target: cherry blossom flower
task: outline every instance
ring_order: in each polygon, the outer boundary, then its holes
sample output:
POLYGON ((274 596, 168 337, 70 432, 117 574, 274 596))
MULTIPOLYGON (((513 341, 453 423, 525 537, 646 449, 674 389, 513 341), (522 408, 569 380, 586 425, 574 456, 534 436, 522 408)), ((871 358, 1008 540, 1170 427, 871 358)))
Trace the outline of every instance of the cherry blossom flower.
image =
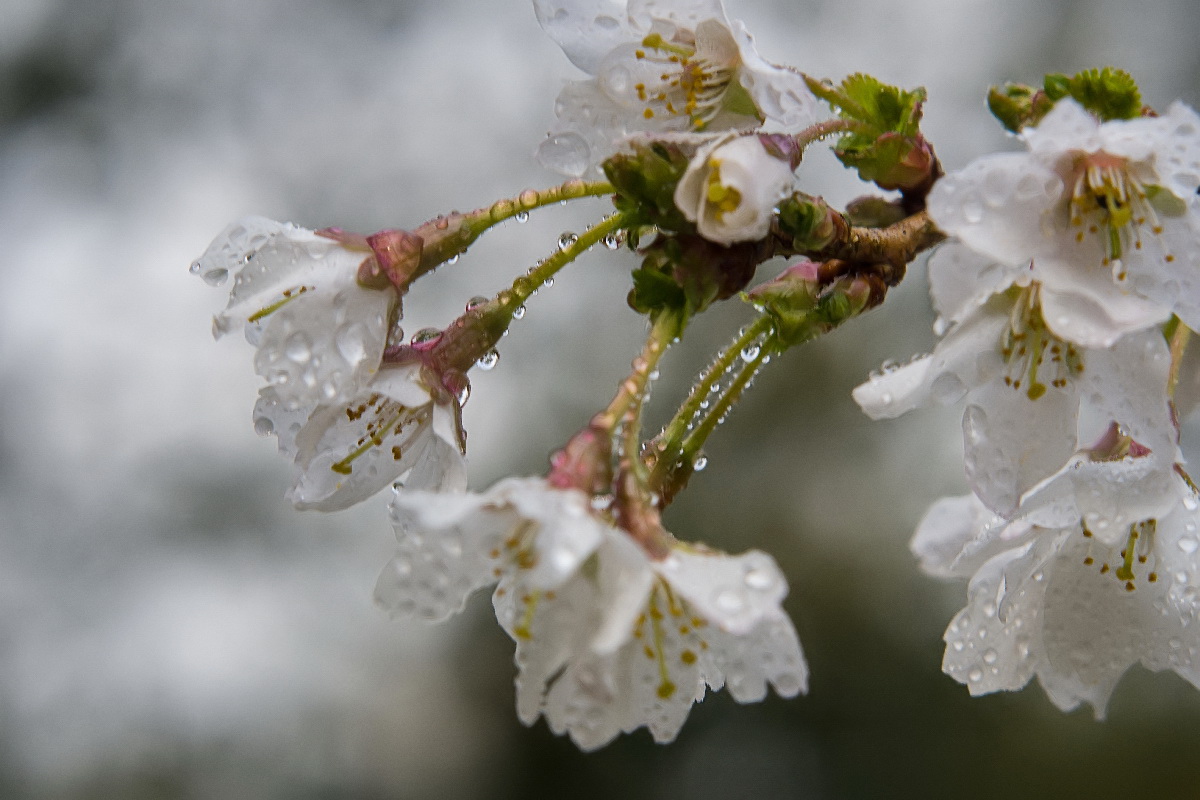
POLYGON ((674 740, 693 703, 726 685, 739 703, 763 700, 769 683, 785 698, 807 690, 807 670, 795 631, 780 605, 788 587, 771 557, 754 550, 735 557, 679 544, 661 559, 651 558, 630 536, 593 507, 587 493, 536 479, 508 479, 477 495, 398 493, 391 508, 401 550, 379 579, 375 598, 393 612, 436 620, 458 611, 473 590, 498 581, 493 600, 498 620, 516 642, 518 715, 528 725, 543 715, 554 732, 568 734, 584 750, 596 749, 620 734, 645 726, 660 743, 674 740))
POLYGON ((818 106, 799 73, 769 64, 758 55, 742 23, 728 21, 720 0, 630 0, 626 3, 601 0, 533 0, 539 22, 575 65, 593 77, 568 84, 555 102, 558 123, 538 149, 539 160, 547 167, 572 177, 597 172, 597 165, 611 154, 620 140, 634 132, 705 131, 766 128, 797 131, 818 121, 818 106))
POLYGON ((287 496, 298 509, 339 510, 358 503, 399 479, 413 489, 460 490, 466 487, 465 438, 461 425, 460 401, 428 376, 419 364, 383 365, 370 382, 348 401, 292 409, 282 400, 276 387, 264 387, 254 410, 255 427, 262 435, 276 434, 280 451, 295 464, 295 477, 287 496))
POLYGON ((945 634, 944 671, 967 686, 972 695, 1023 688, 1035 675, 1053 703, 1064 711, 1088 702, 1100 719, 1116 684, 1129 667, 1138 662, 1152 671, 1170 669, 1200 688, 1200 545, 1196 495, 1179 475, 1148 456, 1099 463, 1082 456, 1072 461, 1060 474, 1026 498, 1011 522, 993 515, 972 496, 939 500, 921 523, 911 546, 928 572, 942 577, 970 579, 967 606, 954 617, 945 634))
POLYGON ((1143 330, 1142 301, 1108 303, 1088 288, 1042 282, 1040 269, 1029 265, 1020 270, 993 264, 960 246, 950 245, 937 252, 929 263, 931 294, 945 335, 930 354, 875 375, 854 391, 854 398, 871 418, 892 418, 921 406, 966 401, 963 423, 967 475, 973 490, 989 508, 1005 517, 1015 510, 1021 495, 1059 470, 1081 446, 1079 435, 1081 407, 1085 406, 1105 423, 1117 422, 1130 437, 1157 454, 1174 454, 1176 435, 1167 395, 1170 351, 1159 329, 1143 330))
POLYGON ((377 370, 394 316, 398 313, 398 295, 394 289, 366 289, 357 282, 359 266, 373 255, 369 250, 355 250, 331 236, 258 217, 248 217, 225 228, 191 269, 214 286, 233 276, 229 303, 214 319, 214 336, 219 338, 238 325, 244 325, 247 338, 256 348, 255 369, 272 388, 272 399, 293 409, 324 403, 342 403, 359 394, 377 370))
POLYGON ((700 234, 711 241, 726 245, 737 242, 762 240, 769 231, 775 207, 791 190, 794 183, 793 166, 789 161, 769 151, 759 137, 730 135, 714 141, 696 154, 676 187, 675 202, 688 220, 695 223, 700 234))
POLYGON ((1098 297, 1112 298, 1114 289, 1132 299, 1156 303, 1163 317, 1175 312, 1191 328, 1200 325, 1200 168, 1200 116, 1178 101, 1161 117, 1100 122, 1072 99, 1063 99, 1034 127, 1020 133, 1029 152, 988 155, 939 180, 930 194, 927 208, 939 227, 977 251, 1010 266, 1035 262, 1048 284, 1066 281, 1079 286, 1089 285, 1098 297))

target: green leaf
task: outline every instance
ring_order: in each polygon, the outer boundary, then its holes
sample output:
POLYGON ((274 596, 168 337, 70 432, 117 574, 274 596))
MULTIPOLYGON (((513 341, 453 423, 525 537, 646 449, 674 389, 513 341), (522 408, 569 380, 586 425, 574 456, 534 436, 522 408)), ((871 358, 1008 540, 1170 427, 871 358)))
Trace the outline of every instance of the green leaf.
POLYGON ((1118 119, 1131 119, 1141 116, 1143 104, 1137 84, 1128 72, 1110 67, 1082 71, 1068 80, 1065 87, 1070 96, 1103 121, 1118 119))
POLYGON ((630 306, 640 313, 648 313, 660 309, 684 309, 686 302, 685 292, 671 276, 657 270, 648 268, 640 268, 632 272, 634 286, 629 294, 628 301, 630 306))

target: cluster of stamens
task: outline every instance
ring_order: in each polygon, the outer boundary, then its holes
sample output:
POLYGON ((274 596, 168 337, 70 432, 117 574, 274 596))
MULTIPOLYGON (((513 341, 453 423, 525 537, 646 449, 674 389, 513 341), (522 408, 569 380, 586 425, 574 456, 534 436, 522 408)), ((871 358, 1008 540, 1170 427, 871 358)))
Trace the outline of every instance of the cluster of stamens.
POLYGON ((1073 344, 1058 338, 1046 326, 1040 309, 1040 285, 1035 282, 1021 290, 1010 315, 1010 324, 1005 328, 1001 343, 1001 352, 1008 367, 1004 380, 1005 384, 1016 390, 1024 389, 1029 400, 1036 400, 1046 393, 1047 385, 1044 379, 1049 376, 1049 385, 1062 390, 1084 371, 1083 357, 1073 344))
POLYGON ((706 650, 709 646, 699 633, 708 623, 700 617, 688 614, 684 605, 674 594, 666 582, 659 579, 650 595, 645 612, 638 616, 633 635, 642 645, 643 653, 647 659, 657 662, 659 674, 658 696, 663 699, 669 699, 678 688, 671 678, 670 665, 666 646, 668 626, 676 628, 679 635, 694 643, 694 647, 684 647, 679 654, 679 661, 686 666, 694 665, 699 657, 697 650, 706 650))
MULTIPOLYGON (((535 521, 526 519, 520 522, 498 547, 493 547, 488 554, 494 563, 492 571, 493 577, 500 579, 506 571, 534 569, 538 562, 538 553, 534 545, 539 526, 535 521)), ((537 606, 541 600, 553 601, 557 594, 552 590, 531 590, 524 593, 519 599, 523 609, 521 620, 516 625, 513 632, 516 637, 526 640, 533 639, 533 624, 537 606)), ((502 586, 496 589, 497 596, 503 596, 507 590, 502 586)))
MULTIPOLYGON (((1103 560, 1099 569, 1100 574, 1105 575, 1111 574, 1118 580, 1123 582, 1127 592, 1136 591, 1135 561, 1137 565, 1146 565, 1153 547, 1157 521, 1154 518, 1130 525, 1125 546, 1120 552, 1121 563, 1114 569, 1107 560, 1103 560)), ((1152 570, 1146 574, 1146 580, 1153 583, 1158 581, 1158 573, 1152 570)), ((1097 560, 1090 554, 1084 558, 1083 564, 1093 566, 1097 560)), ((1085 525, 1082 529, 1083 536, 1090 540, 1095 536, 1085 525)))
POLYGON ((720 112, 725 94, 733 79, 734 65, 722 64, 697 54, 694 49, 678 43, 668 42, 658 33, 646 36, 642 43, 642 48, 635 51, 636 59, 663 66, 657 83, 649 85, 641 81, 634 86, 639 101, 645 105, 643 116, 648 120, 662 113, 674 117, 687 117, 691 130, 702 131, 720 112))
MULTIPOLYGON (((1106 267, 1121 258, 1129 245, 1135 250, 1143 249, 1142 232, 1145 228, 1158 237, 1164 230, 1152 205, 1146 187, 1129 171, 1126 159, 1099 152, 1081 157, 1075 169, 1073 189, 1068 202, 1069 222, 1075 230, 1075 241, 1082 244, 1089 235, 1099 238, 1103 254, 1101 264, 1106 267)), ((1175 259, 1170 253, 1163 256, 1168 263, 1175 259)), ((1126 276, 1123 270, 1117 277, 1123 281, 1126 276)))
MULTIPOLYGON (((419 415, 414 414, 412 409, 389 400, 384 399, 382 395, 374 393, 366 401, 354 406, 347 406, 344 410, 348 420, 353 423, 370 414, 364 428, 363 434, 356 440, 354 448, 341 460, 331 465, 331 470, 340 474, 347 475, 353 472, 353 461, 376 447, 382 447, 388 437, 401 437, 405 429, 415 422, 419 420, 419 415)), ((392 459, 398 461, 403 457, 403 448, 398 443, 390 447, 392 459)))
POLYGON ((706 204, 711 208, 717 221, 721 221, 724 214, 735 212, 741 203, 742 195, 737 189, 723 184, 720 177, 720 170, 721 160, 711 157, 708 162, 709 171, 705 193, 706 204))

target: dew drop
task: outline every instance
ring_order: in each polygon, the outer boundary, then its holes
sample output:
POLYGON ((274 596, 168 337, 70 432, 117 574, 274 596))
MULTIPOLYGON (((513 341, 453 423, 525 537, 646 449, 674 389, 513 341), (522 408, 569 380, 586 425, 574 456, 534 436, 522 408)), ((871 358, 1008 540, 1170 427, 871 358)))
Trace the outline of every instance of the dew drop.
POLYGON ((419 330, 413 334, 410 340, 410 344, 417 345, 429 342, 438 338, 441 333, 437 328, 427 327, 419 330))
POLYGON ((469 299, 466 304, 465 310, 469 312, 474 310, 484 305, 488 302, 488 298, 478 295, 469 299))
POLYGON ((566 251, 576 244, 579 238, 577 234, 569 231, 565 231, 558 237, 558 247, 560 251, 566 251))
POLYGON ((274 426, 272 421, 265 417, 259 417, 254 420, 254 428, 256 433, 260 436, 268 436, 274 432, 274 426))
POLYGON ((610 250, 616 250, 622 245, 621 237, 614 233, 609 233, 603 238, 603 243, 606 248, 610 250))
POLYGON ((365 330, 361 324, 353 323, 348 325, 344 325, 338 329, 335 335, 335 344, 341 357, 352 366, 356 365, 366 357, 365 330))
POLYGON ((452 265, 456 264, 459 260, 461 254, 457 254, 457 253, 446 259, 445 263, 448 265, 452 265))
POLYGON ((204 273, 201 277, 207 283, 212 286, 218 286, 225 282, 228 276, 228 270, 217 268, 204 273))
POLYGON ((479 358, 476 362, 476 366, 485 371, 489 371, 497 365, 499 358, 498 350, 492 349, 479 358))
POLYGON ((526 308, 524 305, 520 305, 512 311, 512 318, 516 320, 520 320, 525 316, 526 312, 526 308))
POLYGON ((989 665, 995 664, 998 659, 998 654, 995 649, 989 648, 983 654, 983 661, 989 665))
POLYGON ((727 613, 735 613, 743 609, 746 603, 745 599, 741 593, 732 589, 724 589, 717 592, 713 597, 714 602, 719 609, 727 613))
POLYGON ((192 262, 189 268, 189 272, 194 275, 198 275, 200 271, 201 267, 199 260, 192 262))
POLYGON ((751 589, 760 592, 765 591, 773 587, 775 583, 775 579, 768 571, 757 568, 752 568, 745 573, 744 578, 745 584, 751 589))
POLYGON ((519 223, 524 223, 528 221, 529 217, 529 213, 526 211, 521 211, 516 214, 514 218, 519 223))
POLYGON ((554 279, 555 278, 551 277, 546 279, 543 285, 547 288, 553 287, 554 283, 554 279))
POLYGON ((700 454, 694 459, 692 467, 695 472, 703 471, 708 466, 708 460, 707 456, 700 454))
POLYGON ((308 362, 312 355, 311 348, 311 344, 308 338, 304 333, 297 331, 290 335, 285 342, 285 354, 288 359, 296 363, 300 364, 308 362))
POLYGON ((973 683, 980 681, 983 677, 983 671, 977 667, 971 669, 968 674, 968 680, 973 683))
POLYGON ((752 344, 747 346, 741 351, 740 356, 744 362, 748 363, 757 358, 761 351, 760 345, 752 344))
POLYGON ((1195 538, 1186 536, 1179 539, 1177 543, 1178 548, 1184 553, 1189 555, 1195 553, 1198 548, 1198 543, 1195 538))

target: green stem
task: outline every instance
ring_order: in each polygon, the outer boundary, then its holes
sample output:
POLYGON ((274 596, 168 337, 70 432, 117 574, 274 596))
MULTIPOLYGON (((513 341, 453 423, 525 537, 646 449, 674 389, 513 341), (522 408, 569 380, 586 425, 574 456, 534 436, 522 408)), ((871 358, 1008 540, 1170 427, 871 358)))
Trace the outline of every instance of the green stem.
POLYGON ((632 362, 633 371, 623 384, 619 394, 628 394, 630 398, 621 417, 624 423, 622 442, 628 468, 642 485, 648 485, 649 474, 644 461, 640 456, 642 418, 650 382, 657 371, 657 365, 672 342, 679 336, 683 327, 681 313, 671 310, 664 310, 655 317, 641 355, 632 362))
POLYGON ((702 403, 709 399, 713 387, 725 376, 728 369, 740 358, 741 354, 751 343, 771 329, 773 320, 767 315, 763 315, 744 328, 739 334, 712 362, 693 386, 687 398, 659 436, 655 444, 658 452, 652 475, 656 482, 660 482, 668 471, 672 469, 682 453, 684 439, 695 419, 703 410, 702 403))
POLYGON ((628 219, 624 214, 618 213, 610 216, 581 233, 569 246, 561 248, 532 269, 527 274, 516 279, 509 289, 501 292, 493 302, 507 307, 512 310, 521 305, 535 292, 549 281, 561 270, 593 246, 602 241, 609 235, 621 230, 628 223, 628 219))
POLYGON ((749 382, 776 350, 776 343, 773 337, 769 335, 753 358, 745 360, 732 381, 717 400, 706 412, 704 416, 682 442, 680 458, 686 463, 691 463, 704 444, 708 437, 724 419, 726 415, 739 400, 749 382))
POLYGON ((542 190, 527 189, 516 197, 497 201, 490 206, 471 213, 467 225, 475 236, 502 222, 535 209, 578 198, 609 195, 614 193, 614 188, 610 183, 602 181, 589 182, 575 179, 557 186, 542 190))

